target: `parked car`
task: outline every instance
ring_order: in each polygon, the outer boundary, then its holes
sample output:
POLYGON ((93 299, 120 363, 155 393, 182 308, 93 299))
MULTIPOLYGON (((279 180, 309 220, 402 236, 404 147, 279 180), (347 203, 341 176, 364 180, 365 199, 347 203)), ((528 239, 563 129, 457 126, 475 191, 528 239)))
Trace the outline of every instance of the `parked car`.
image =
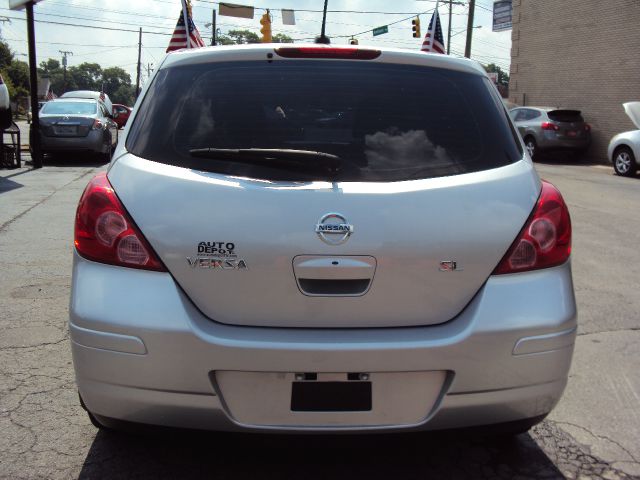
POLYGON ((92 179, 81 197, 76 216, 69 326, 77 384, 82 402, 95 426, 118 426, 117 421, 202 429, 248 431, 383 431, 391 429, 432 430, 483 425, 519 432, 542 420, 559 400, 567 381, 576 330, 576 310, 570 266, 571 225, 567 207, 556 187, 540 180, 496 90, 479 64, 470 60, 410 51, 335 46, 263 45, 186 50, 169 54, 143 93, 108 171, 92 179))
MULTIPOLYGON (((633 130, 618 134, 611 139, 608 148, 608 156, 613 165, 615 173, 622 176, 632 176, 638 171, 638 159, 640 159, 640 130, 633 130)), ((623 103, 624 110, 636 127, 640 128, 640 102, 623 103)))
MULTIPOLYGON (((31 106, 29 105, 27 113, 27 123, 31 124, 33 116, 31 108, 31 106)), ((39 111, 42 107, 46 102, 47 101, 45 101, 39 101, 38 104, 39 111)))
POLYGON ((130 115, 132 109, 127 106, 119 104, 113 104, 114 119, 118 126, 118 128, 123 128, 125 125, 130 115))
POLYGON ((519 107, 510 110, 510 115, 523 139, 527 150, 533 160, 543 151, 562 150, 569 151, 579 156, 586 152, 591 142, 591 126, 584 121, 580 111, 562 108, 544 107, 519 107))
POLYGON ((39 113, 41 136, 41 149, 44 154, 63 152, 86 152, 102 156, 105 161, 109 160, 118 138, 117 125, 110 117, 105 105, 101 102, 89 99, 71 98, 60 98, 49 101, 45 104, 39 113))

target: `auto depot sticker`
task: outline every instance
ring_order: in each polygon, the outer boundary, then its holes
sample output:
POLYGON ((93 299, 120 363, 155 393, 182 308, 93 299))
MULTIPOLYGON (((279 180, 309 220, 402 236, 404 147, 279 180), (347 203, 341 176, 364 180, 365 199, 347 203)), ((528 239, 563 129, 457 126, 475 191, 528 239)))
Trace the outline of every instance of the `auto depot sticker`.
POLYGON ((244 259, 240 258, 236 252, 236 248, 235 243, 224 241, 200 241, 196 248, 196 256, 187 256, 187 260, 190 267, 197 268, 227 270, 244 270, 248 269, 247 265, 244 259))

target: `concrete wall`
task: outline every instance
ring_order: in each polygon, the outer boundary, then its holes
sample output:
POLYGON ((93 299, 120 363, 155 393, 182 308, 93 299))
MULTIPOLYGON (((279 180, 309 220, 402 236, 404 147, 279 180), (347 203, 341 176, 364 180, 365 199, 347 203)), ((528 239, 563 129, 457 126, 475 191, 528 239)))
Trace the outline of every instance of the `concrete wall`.
POLYGON ((535 106, 561 106, 581 110, 587 122, 592 125, 593 143, 588 157, 606 163, 606 148, 611 137, 619 132, 636 129, 624 112, 621 103, 640 99, 640 0, 513 0, 513 23, 509 99, 514 103, 535 106))

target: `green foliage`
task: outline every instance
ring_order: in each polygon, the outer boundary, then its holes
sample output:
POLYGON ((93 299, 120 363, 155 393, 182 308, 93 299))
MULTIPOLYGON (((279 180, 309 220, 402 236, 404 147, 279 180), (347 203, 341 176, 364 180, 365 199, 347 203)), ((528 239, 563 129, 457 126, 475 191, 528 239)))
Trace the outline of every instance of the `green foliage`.
POLYGON ((29 72, 29 68, 26 62, 18 60, 14 60, 5 70, 7 75, 3 74, 3 78, 8 78, 15 88, 14 97, 25 97, 29 95, 29 87, 30 83, 29 72))
POLYGON ((494 72, 498 73, 498 85, 509 86, 509 75, 503 70, 498 66, 493 63, 483 66, 487 72, 494 72))
POLYGON ((7 43, 3 41, 0 41, 0 69, 3 69, 7 67, 12 63, 13 59, 13 54, 7 43))
POLYGON ((292 38, 284 34, 280 33, 277 34, 272 36, 272 39, 273 43, 292 43, 294 42, 292 38))
MULTIPOLYGON (((259 35, 249 30, 231 30, 225 34, 218 35, 216 41, 218 46, 219 45, 254 44, 261 43, 259 35)), ((272 36, 273 43, 293 43, 293 39, 283 33, 279 33, 272 36)))
POLYGON ((227 33, 227 37, 233 42, 230 44, 253 44, 260 43, 260 37, 255 33, 249 30, 231 30, 227 33))
POLYGON ((77 66, 72 66, 67 69, 67 87, 64 91, 75 90, 83 90, 100 91, 102 86, 102 67, 96 63, 85 62, 77 66))

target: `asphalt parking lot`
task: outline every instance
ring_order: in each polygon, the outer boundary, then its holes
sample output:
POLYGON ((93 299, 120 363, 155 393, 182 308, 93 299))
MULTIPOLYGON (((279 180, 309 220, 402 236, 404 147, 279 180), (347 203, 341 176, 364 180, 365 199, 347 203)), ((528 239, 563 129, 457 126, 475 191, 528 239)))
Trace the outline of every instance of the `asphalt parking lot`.
POLYGON ((611 167, 550 162, 536 164, 541 176, 558 185, 571 209, 574 232, 573 268, 580 323, 572 371, 564 397, 548 419, 528 433, 511 440, 482 438, 468 434, 413 434, 354 436, 319 436, 234 435, 185 432, 157 432, 145 435, 130 435, 96 431, 79 405, 74 383, 66 321, 70 279, 74 211, 82 190, 92 175, 103 167, 97 164, 58 160, 40 169, 0 170, 0 404, 0 478, 300 478, 608 478, 640 478, 640 300, 637 289, 640 267, 640 252, 636 244, 640 231, 640 178, 614 177, 611 167))

